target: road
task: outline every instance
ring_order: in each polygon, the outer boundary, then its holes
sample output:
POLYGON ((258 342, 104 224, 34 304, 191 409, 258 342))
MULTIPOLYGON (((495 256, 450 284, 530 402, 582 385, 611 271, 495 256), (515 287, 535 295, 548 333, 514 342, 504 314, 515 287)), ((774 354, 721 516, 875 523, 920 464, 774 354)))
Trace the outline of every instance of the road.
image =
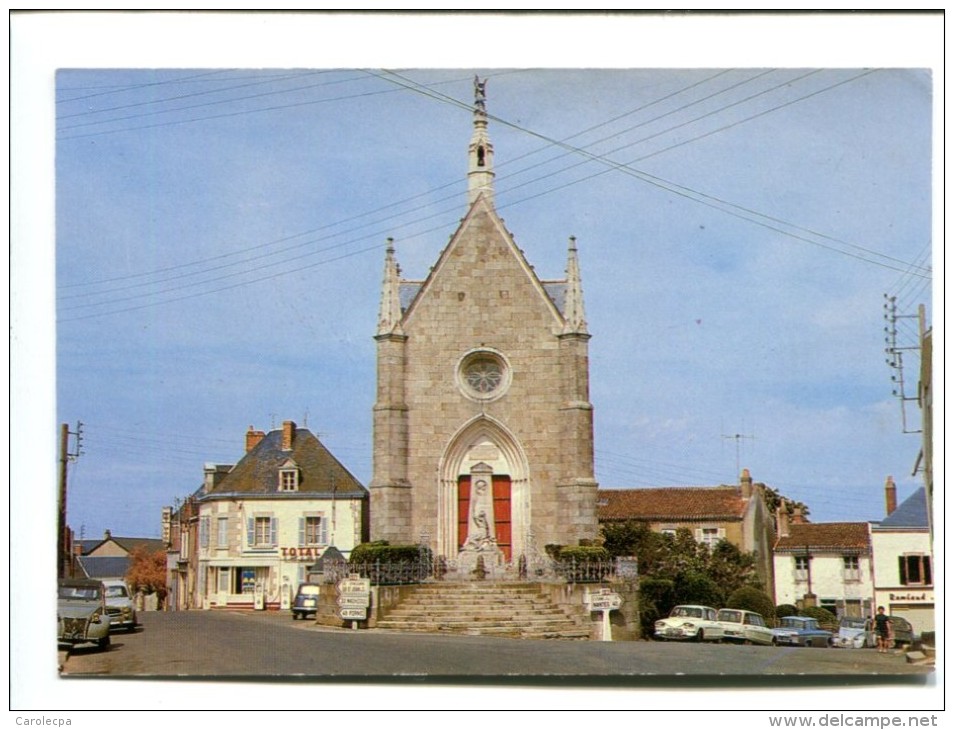
POLYGON ((929 674, 933 668, 907 663, 902 653, 882 655, 872 650, 815 649, 683 643, 528 640, 329 629, 307 621, 293 621, 288 613, 190 611, 140 614, 143 627, 133 634, 116 633, 108 651, 79 647, 71 651, 60 674, 65 677, 284 677, 340 679, 394 676, 430 678, 505 677, 509 678, 562 677, 652 678, 685 675, 701 677, 767 677, 783 675, 833 675, 917 679, 910 675, 929 674))

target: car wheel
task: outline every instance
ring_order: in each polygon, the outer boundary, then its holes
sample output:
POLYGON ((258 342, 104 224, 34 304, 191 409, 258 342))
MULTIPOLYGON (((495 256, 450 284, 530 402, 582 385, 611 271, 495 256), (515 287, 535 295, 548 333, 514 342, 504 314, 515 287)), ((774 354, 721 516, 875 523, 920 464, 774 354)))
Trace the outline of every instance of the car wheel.
POLYGON ((96 641, 98 647, 101 649, 107 649, 110 645, 110 638, 108 635, 96 641))
POLYGON ((704 629, 700 628, 696 636, 696 640, 701 643, 705 640, 705 636, 704 629))
POLYGON ((777 638, 773 637, 771 640, 771 645, 774 646, 778 646, 777 638))

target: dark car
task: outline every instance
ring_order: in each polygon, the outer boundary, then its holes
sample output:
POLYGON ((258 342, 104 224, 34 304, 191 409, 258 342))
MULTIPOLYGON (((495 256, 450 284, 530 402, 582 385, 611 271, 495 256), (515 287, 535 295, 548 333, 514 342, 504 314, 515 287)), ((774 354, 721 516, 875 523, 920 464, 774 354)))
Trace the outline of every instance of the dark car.
POLYGON ((914 631, 912 626, 909 621, 899 616, 892 615, 888 617, 892 628, 894 643, 895 646, 910 645, 914 642, 914 631))
POLYGON ((300 584, 291 609, 293 619, 305 618, 316 615, 318 608, 318 599, 320 591, 320 585, 313 583, 304 583, 300 584))

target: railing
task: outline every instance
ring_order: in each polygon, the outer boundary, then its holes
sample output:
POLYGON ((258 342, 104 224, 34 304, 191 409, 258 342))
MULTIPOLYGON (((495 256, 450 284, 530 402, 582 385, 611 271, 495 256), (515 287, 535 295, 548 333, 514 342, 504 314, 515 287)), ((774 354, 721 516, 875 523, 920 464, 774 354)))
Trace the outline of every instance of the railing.
POLYGON ((615 576, 617 564, 615 560, 602 561, 598 560, 566 560, 554 562, 554 572, 557 577, 565 579, 569 583, 581 583, 604 582, 615 576))

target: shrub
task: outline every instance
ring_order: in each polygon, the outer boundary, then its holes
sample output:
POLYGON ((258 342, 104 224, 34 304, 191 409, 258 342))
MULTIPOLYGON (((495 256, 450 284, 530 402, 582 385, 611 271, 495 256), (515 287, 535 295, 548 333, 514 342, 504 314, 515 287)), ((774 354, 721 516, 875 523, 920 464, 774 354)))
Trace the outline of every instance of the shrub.
POLYGON ((724 600, 724 595, 720 587, 710 578, 705 574, 694 572, 687 572, 676 577, 674 582, 675 592, 675 600, 677 604, 700 604, 712 607, 718 607, 722 605, 724 600))
POLYGON ((653 637, 655 621, 668 615, 675 603, 674 596, 674 582, 670 579, 666 579, 647 577, 640 580, 639 588, 639 606, 641 631, 644 637, 653 637))
POLYGON ((581 546, 577 547, 565 546, 559 550, 558 556, 561 561, 608 561, 610 558, 610 553, 606 548, 597 546, 581 546))
POLYGON ((798 609, 795 605, 789 604, 780 604, 775 607, 775 615, 778 620, 787 616, 793 616, 798 615, 798 609))
MULTIPOLYGON (((378 563, 387 564, 402 564, 419 562, 422 557, 422 547, 418 545, 391 545, 386 541, 377 541, 373 542, 360 544, 353 549, 349 559, 351 565, 361 564, 378 563)), ((431 552, 425 548, 425 559, 429 558, 431 552)))
POLYGON ((724 607, 748 610, 760 614, 768 622, 772 622, 776 615, 776 609, 771 599, 767 594, 753 587, 744 586, 732 592, 726 600, 724 607))

